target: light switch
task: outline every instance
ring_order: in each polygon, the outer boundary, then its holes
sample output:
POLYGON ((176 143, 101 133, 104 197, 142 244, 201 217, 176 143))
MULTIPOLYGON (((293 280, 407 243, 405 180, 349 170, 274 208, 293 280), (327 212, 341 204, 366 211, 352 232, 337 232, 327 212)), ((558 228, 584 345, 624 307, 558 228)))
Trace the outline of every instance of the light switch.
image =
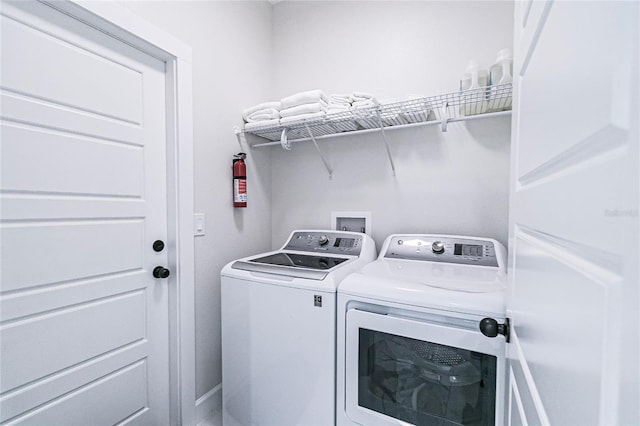
POLYGON ((194 216, 194 236, 201 236, 205 235, 205 217, 204 213, 195 213, 194 216))

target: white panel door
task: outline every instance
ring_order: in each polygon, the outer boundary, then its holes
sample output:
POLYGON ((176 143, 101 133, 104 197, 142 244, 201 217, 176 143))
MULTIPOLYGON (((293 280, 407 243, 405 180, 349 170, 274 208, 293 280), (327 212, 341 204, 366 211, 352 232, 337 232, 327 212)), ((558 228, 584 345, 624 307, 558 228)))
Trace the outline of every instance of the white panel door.
POLYGON ((153 278, 153 268, 167 265, 167 248, 157 253, 152 247, 155 240, 167 240, 165 108, 165 64, 40 2, 27 1, 1 3, 1 92, 0 199, 1 203, 0 364, 0 424, 66 425, 169 424, 168 280, 153 278))
POLYGON ((638 83, 639 2, 516 1, 515 28, 515 79, 510 232, 510 280, 508 314, 512 320, 512 340, 508 347, 508 417, 510 425, 602 425, 639 424, 639 287, 640 239, 638 210, 640 181, 638 83))

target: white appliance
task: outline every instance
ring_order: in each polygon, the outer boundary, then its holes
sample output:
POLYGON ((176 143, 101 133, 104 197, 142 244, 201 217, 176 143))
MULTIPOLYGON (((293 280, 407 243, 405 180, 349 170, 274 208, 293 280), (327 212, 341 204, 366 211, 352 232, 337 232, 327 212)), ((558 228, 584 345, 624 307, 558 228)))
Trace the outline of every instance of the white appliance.
POLYGON ((378 259, 342 281, 338 291, 337 358, 337 392, 336 417, 338 425, 491 425, 503 423, 503 402, 505 383, 505 337, 491 338, 486 336, 508 335, 508 324, 503 324, 505 317, 506 260, 504 247, 496 240, 471 237, 420 234, 416 235, 391 235, 385 240, 378 259), (482 334, 479 325, 484 318, 482 334))
POLYGON ((221 271, 222 315, 222 377, 223 423, 227 425, 328 425, 335 423, 335 356, 336 290, 339 283, 345 276, 361 268, 376 257, 375 242, 367 235, 353 232, 300 230, 292 232, 284 246, 279 250, 242 259, 227 264, 221 271))

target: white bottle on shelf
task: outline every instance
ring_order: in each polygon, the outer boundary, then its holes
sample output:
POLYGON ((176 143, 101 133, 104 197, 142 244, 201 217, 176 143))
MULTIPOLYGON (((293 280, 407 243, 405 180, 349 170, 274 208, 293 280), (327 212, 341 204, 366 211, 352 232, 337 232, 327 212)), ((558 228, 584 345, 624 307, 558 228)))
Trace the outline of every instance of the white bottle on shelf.
POLYGON ((507 47, 499 51, 497 55, 496 63, 490 67, 490 82, 491 86, 488 109, 491 111, 499 111, 511 109, 512 101, 511 90, 498 86, 507 83, 513 82, 513 59, 511 50, 507 47))
POLYGON ((460 83, 460 88, 462 92, 462 104, 460 109, 460 113, 466 116, 487 112, 486 91, 484 87, 488 86, 489 82, 488 73, 486 69, 482 69, 475 61, 470 60, 466 68, 465 73, 460 83))

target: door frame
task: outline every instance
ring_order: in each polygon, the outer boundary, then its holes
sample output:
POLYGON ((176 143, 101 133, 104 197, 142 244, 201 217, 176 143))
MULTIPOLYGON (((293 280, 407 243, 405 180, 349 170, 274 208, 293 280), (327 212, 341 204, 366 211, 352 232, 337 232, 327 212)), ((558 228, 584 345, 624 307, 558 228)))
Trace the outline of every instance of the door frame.
POLYGON ((169 282, 169 327, 170 421, 172 425, 191 425, 196 423, 195 378, 195 318, 193 314, 195 297, 195 283, 193 217, 193 122, 192 99, 192 48, 136 15, 125 7, 114 2, 99 2, 83 0, 37 0, 149 55, 165 62, 166 84, 167 187, 168 267, 174 272, 169 282))

